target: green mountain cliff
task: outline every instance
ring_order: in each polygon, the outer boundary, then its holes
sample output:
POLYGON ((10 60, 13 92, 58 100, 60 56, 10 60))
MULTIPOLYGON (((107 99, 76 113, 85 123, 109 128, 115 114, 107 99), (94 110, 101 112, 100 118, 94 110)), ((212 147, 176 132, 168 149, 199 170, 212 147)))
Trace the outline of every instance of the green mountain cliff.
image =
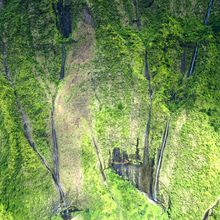
POLYGON ((84 219, 105 220, 138 220, 146 219, 169 220, 220 220, 220 50, 220 2, 216 0, 110 0, 0 0, 0 187, 0 219, 5 220, 84 219))

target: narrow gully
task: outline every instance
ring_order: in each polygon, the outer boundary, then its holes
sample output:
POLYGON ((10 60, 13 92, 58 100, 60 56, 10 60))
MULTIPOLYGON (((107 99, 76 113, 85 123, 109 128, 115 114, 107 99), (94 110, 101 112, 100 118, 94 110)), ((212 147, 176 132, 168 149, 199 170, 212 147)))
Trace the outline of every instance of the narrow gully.
POLYGON ((55 126, 54 119, 54 109, 55 111, 54 104, 54 98, 52 101, 51 119, 51 124, 52 136, 53 152, 54 170, 54 175, 56 183, 60 196, 60 200, 62 205, 65 207, 66 204, 65 201, 64 191, 63 190, 60 182, 59 165, 59 157, 58 144, 57 139, 55 126))
POLYGON ((146 126, 145 136, 144 145, 144 153, 143 162, 143 166, 147 166, 147 163, 149 159, 149 143, 150 127, 151 123, 152 107, 152 93, 151 84, 151 80, 149 72, 147 56, 147 51, 145 54, 145 77, 148 83, 148 90, 150 103, 149 108, 148 116, 146 126))
POLYGON ((157 166, 156 171, 155 177, 154 188, 153 200, 157 202, 158 201, 157 198, 157 190, 159 183, 158 185, 159 179, 160 171, 163 158, 164 149, 165 149, 167 141, 167 139, 169 132, 169 121, 167 121, 165 129, 163 136, 161 148, 159 154, 157 166))
POLYGON ((104 182, 106 182, 106 177, 104 171, 104 165, 103 165, 100 153, 100 150, 95 140, 94 136, 92 136, 92 139, 93 143, 96 153, 99 163, 100 172, 102 176, 104 182))
POLYGON ((147 50, 145 53, 145 77, 148 83, 148 93, 150 102, 149 107, 148 116, 146 124, 145 138, 144 143, 143 165, 142 173, 143 179, 143 191, 148 192, 150 198, 152 198, 152 193, 153 177, 154 159, 153 159, 149 157, 149 152, 150 144, 149 142, 151 125, 152 109, 153 98, 153 94, 151 86, 151 79, 149 71, 148 63, 147 50))
POLYGON ((138 2, 137 0, 133 0, 133 4, 135 9, 135 17, 136 17, 134 21, 135 21, 137 25, 138 31, 141 31, 141 25, 142 27, 141 22, 141 21, 139 9, 138 2))
MULTIPOLYGON (((53 5, 53 10, 55 14, 56 18, 56 25, 58 30, 61 34, 63 38, 68 38, 72 32, 72 20, 71 3, 70 1, 58 0, 56 4, 54 2, 53 5)), ((62 80, 64 78, 65 74, 65 68, 66 56, 65 45, 63 42, 61 46, 62 54, 62 60, 60 74, 60 80, 62 80)))
POLYGON ((187 74, 187 77, 189 77, 193 74, 195 67, 195 65, 198 53, 198 47, 197 45, 194 49, 193 55, 191 60, 190 67, 190 68, 187 74))
POLYGON ((63 43, 61 47, 62 49, 62 56, 61 67, 60 76, 60 80, 62 80, 64 78, 65 74, 65 67, 66 57, 65 46, 63 43))
POLYGON ((183 51, 181 59, 180 71, 184 74, 185 74, 186 68, 186 46, 183 46, 183 51))

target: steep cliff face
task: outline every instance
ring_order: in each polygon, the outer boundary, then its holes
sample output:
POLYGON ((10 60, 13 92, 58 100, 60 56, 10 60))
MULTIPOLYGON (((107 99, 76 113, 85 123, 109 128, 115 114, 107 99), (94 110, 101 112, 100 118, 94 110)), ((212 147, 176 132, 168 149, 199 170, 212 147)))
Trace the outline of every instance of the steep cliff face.
POLYGON ((194 0, 179 1, 125 0, 112 1, 102 0, 50 0, 32 1, 6 0, 0 2, 0 156, 0 219, 32 220, 37 219, 70 219, 75 216, 86 219, 219 219, 220 173, 220 40, 220 10, 218 1, 194 0))

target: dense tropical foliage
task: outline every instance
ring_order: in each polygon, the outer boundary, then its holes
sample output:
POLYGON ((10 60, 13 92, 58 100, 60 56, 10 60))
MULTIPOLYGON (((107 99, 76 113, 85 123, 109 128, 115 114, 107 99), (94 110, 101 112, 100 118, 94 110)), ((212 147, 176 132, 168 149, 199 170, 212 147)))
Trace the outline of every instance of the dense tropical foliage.
POLYGON ((207 26, 203 22, 210 1, 204 0, 166 0, 111 0, 5 0, 0 2, 0 201, 0 219, 28 220, 59 219, 65 218, 67 210, 74 216, 84 219, 193 219, 202 219, 209 208, 209 219, 220 219, 219 201, 220 197, 220 38, 220 7, 218 1, 214 1, 207 26), (146 125, 151 110, 148 159, 155 162, 154 172, 166 122, 170 120, 170 128, 160 172, 158 188, 158 203, 155 203, 128 181, 118 176, 111 167, 112 152, 115 147, 129 154, 131 163, 136 163, 134 156, 138 144, 141 164, 144 156, 146 125), (59 152, 59 163, 60 181, 65 194, 65 203, 60 202, 60 196, 56 186, 57 177, 53 175, 56 165, 54 158, 54 135, 51 125, 51 113, 53 109, 59 152), (193 74, 188 78, 187 75, 195 47, 199 48, 193 74), (148 67, 152 97, 149 94, 149 82, 145 76, 146 64, 148 67), (49 169, 41 162, 44 157, 49 169), (24 134, 26 128, 31 135, 24 134), (30 136, 37 151, 33 147, 30 136))

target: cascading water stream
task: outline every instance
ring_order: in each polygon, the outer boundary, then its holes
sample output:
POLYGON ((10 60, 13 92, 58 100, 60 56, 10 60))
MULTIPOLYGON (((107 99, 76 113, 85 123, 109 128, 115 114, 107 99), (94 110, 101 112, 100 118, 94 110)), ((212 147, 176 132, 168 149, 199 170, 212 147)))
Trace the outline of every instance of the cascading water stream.
POLYGON ((211 216, 215 207, 219 204, 220 200, 220 198, 219 198, 213 203, 215 204, 213 204, 207 209, 206 210, 202 218, 202 220, 208 220, 209 218, 209 216, 211 216))
POLYGON ((56 182, 57 187, 60 195, 60 200, 62 205, 65 207, 65 203, 64 192, 61 185, 60 181, 59 166, 59 157, 58 144, 57 139, 55 126, 54 119, 54 99, 52 102, 51 119, 51 124, 52 136, 53 152, 54 170, 54 175, 56 182))
POLYGON ((46 169, 50 174, 59 194, 60 199, 61 207, 65 207, 64 193, 60 183, 59 172, 59 167, 58 148, 56 136, 56 132, 54 124, 54 106, 53 106, 51 114, 52 137, 54 153, 54 167, 55 165, 54 171, 52 170, 46 160, 39 151, 33 139, 32 138, 31 131, 27 118, 27 116, 19 100, 16 90, 10 71, 7 60, 7 50, 5 44, 5 43, 2 39, 1 44, 2 42, 2 50, 3 64, 5 71, 5 73, 6 77, 14 91, 15 98, 16 100, 16 104, 20 113, 21 119, 22 122, 24 135, 29 145, 33 150, 36 154, 39 159, 46 169))
POLYGON ((62 47, 62 56, 61 67, 60 76, 60 80, 62 80, 64 78, 65 74, 65 67, 66 57, 65 46, 63 43, 61 47, 62 47))
POLYGON ((204 20, 204 24, 207 25, 208 25, 209 18, 211 13, 211 8, 212 10, 214 0, 210 0, 206 15, 204 20))
POLYGON ((163 137, 162 142, 162 143, 159 155, 158 160, 156 171, 154 184, 154 188, 153 199, 155 201, 157 201, 157 191, 159 179, 160 171, 162 163, 163 155, 165 147, 166 147, 167 139, 169 131, 169 120, 166 124, 166 126, 163 137))
MULTIPOLYGON (((197 45, 194 49, 193 56, 192 56, 189 70, 187 74, 187 77, 189 77, 193 74, 195 67, 196 60, 198 55, 198 47, 197 45)), ((214 0, 210 0, 206 15, 204 20, 204 24, 207 25, 208 25, 209 18, 211 13, 211 11, 213 4, 214 0)))
POLYGON ((194 50, 193 55, 191 61, 190 68, 187 74, 187 77, 190 77, 193 73, 195 68, 195 64, 198 53, 198 47, 196 46, 194 50))

